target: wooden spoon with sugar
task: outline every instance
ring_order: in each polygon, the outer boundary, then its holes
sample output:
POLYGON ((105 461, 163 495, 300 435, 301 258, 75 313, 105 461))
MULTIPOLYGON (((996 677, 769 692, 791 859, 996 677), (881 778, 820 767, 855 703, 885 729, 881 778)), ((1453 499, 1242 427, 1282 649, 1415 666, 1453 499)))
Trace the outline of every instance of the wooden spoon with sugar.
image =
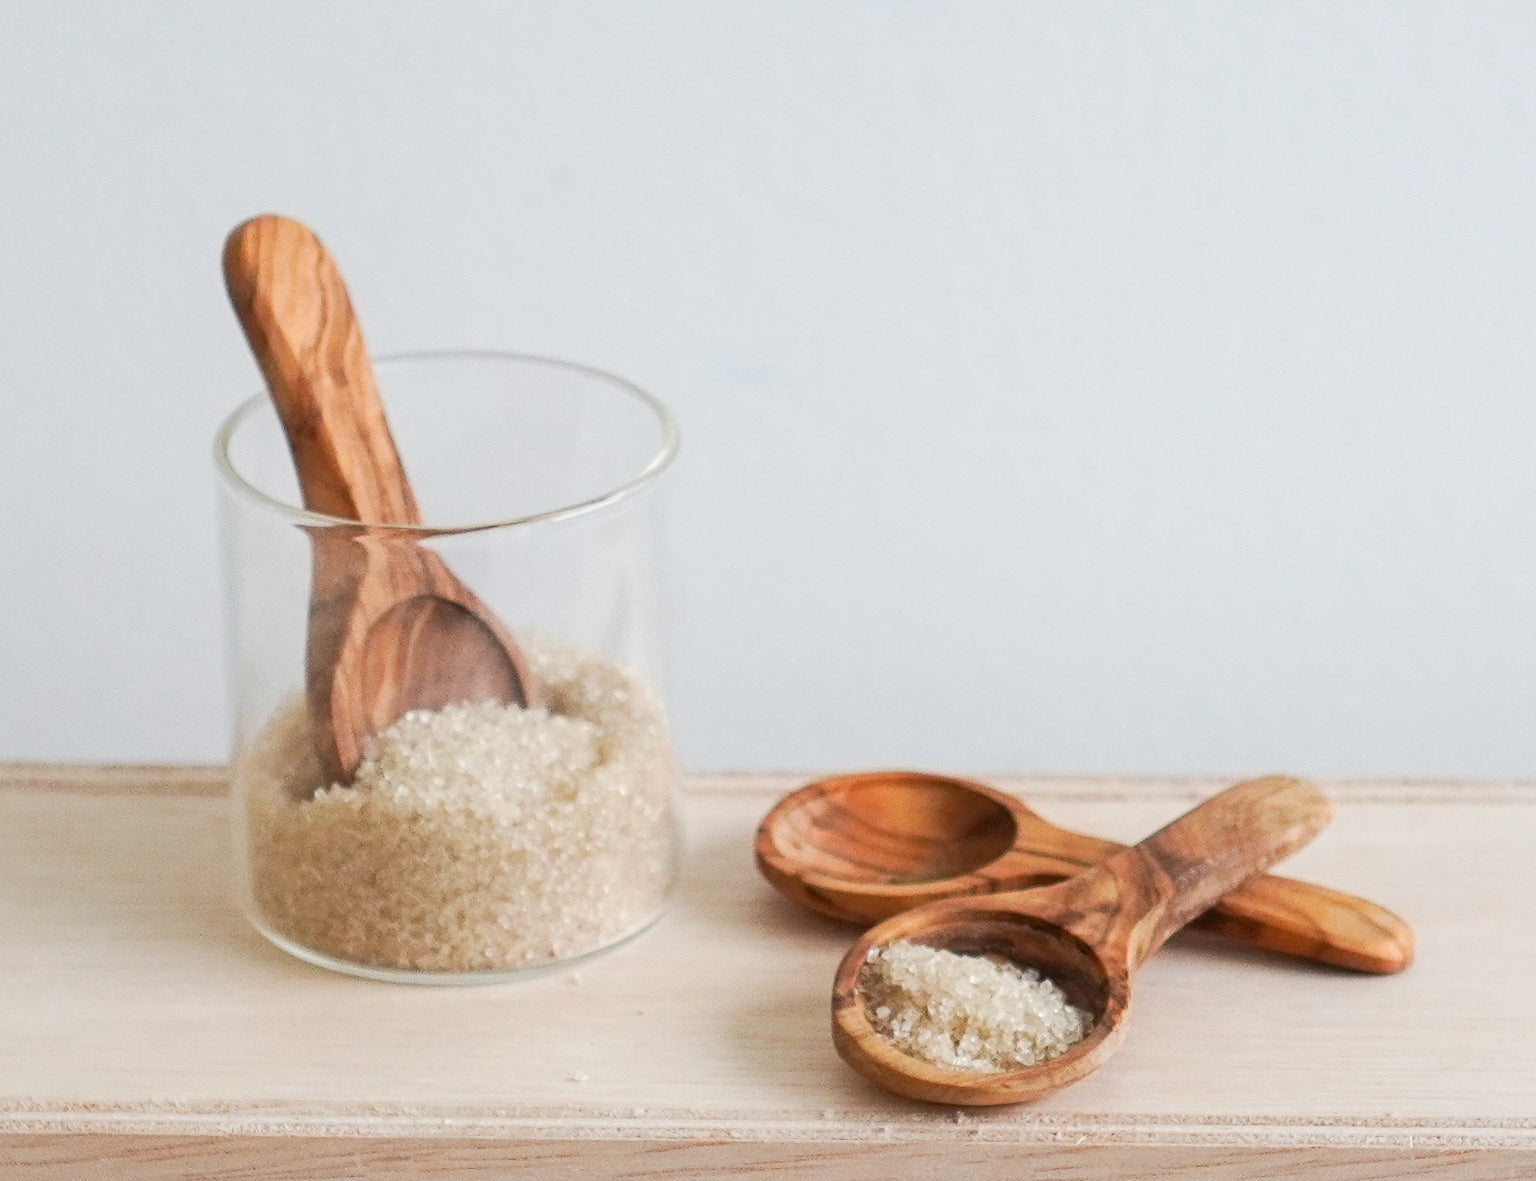
POLYGON ((1245 881, 1304 844, 1327 824, 1332 808, 1315 787, 1303 781, 1274 777, 1237 784, 1207 801, 1137 845, 1120 851, 1065 882, 1013 892, 936 900, 898 914, 865 932, 846 954, 837 971, 832 992, 832 1033, 837 1052, 866 1078, 897 1093, 925 1101, 973 1105, 1007 1104, 1037 1099, 1079 1079, 1103 1063, 1123 1038, 1134 973, 1174 932, 1245 881), (965 1070, 916 1057, 876 1031, 859 989, 872 950, 901 940, 964 955, 990 956, 1036 970, 1059 985, 1071 1003, 1089 1012, 1093 1022, 1085 1038, 1060 1055, 1035 1065, 997 1072, 965 1070))

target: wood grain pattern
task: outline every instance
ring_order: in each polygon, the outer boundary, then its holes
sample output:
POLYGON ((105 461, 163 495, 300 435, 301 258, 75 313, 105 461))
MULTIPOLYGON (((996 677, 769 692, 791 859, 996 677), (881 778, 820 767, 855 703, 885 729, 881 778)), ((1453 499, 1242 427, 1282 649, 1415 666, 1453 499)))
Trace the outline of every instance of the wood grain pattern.
POLYGON ((228 294, 272 397, 294 456, 306 509, 346 520, 385 525, 419 525, 421 516, 387 424, 362 333, 344 282, 325 248, 307 228, 286 218, 263 214, 235 228, 225 240, 223 267, 228 294))
MULTIPOLYGON (((877 771, 822 778, 785 795, 763 818, 754 841, 754 856, 761 873, 786 895, 822 915, 867 926, 919 904, 941 898, 993 893, 1058 882, 1106 859, 1124 845, 1069 831, 1042 818, 1017 798, 972 780, 909 771, 877 771)), ((1336 890, 1266 874, 1250 880, 1194 922, 1239 943, 1371 974, 1400 972, 1413 961, 1413 932, 1402 919, 1379 905, 1336 890)))
MULTIPOLYGON (((748 854, 755 826, 773 802, 809 776, 689 774, 682 789, 689 852, 673 911, 642 939, 582 965, 518 983, 457 990, 393 987, 323 972, 278 953, 243 923, 228 888, 230 835, 218 768, 0 765, 0 1176, 28 1181, 61 1178, 488 1178, 768 1176, 839 1180, 1047 1176, 1067 1178, 1442 1177, 1479 1181, 1536 1175, 1536 1022, 1517 985, 1536 976, 1536 941, 1508 937, 1536 924, 1528 851, 1536 844, 1536 782, 1325 782, 1337 819, 1288 863, 1298 875, 1397 901, 1414 917, 1420 952, 1412 972, 1374 978, 1266 956, 1188 930, 1177 936, 1137 974, 1134 1029, 1108 1066, 1055 1096, 1017 1107, 954 1110, 900 1099, 868 1083, 836 1057, 827 1035, 827 989, 850 929, 802 910, 763 882, 748 854), (1499 948, 1497 970, 1467 971, 1490 947, 1499 948)), ((1014 776, 995 781, 1069 827, 1133 841, 1222 786, 1208 779, 1014 776)))
POLYGON ((368 1178, 374 1181, 502 1181, 506 1179, 644 1181, 668 1178, 812 1178, 816 1181, 927 1181, 940 1176, 975 1181, 1016 1181, 1033 1176, 1060 1181, 1162 1181, 1189 1176, 1206 1181, 1252 1181, 1257 1176, 1327 1181, 1359 1181, 1363 1178, 1436 1178, 1442 1181, 1513 1181, 1533 1175, 1536 1151, 1519 1149, 1467 1151, 1426 1146, 1399 1151, 1383 1173, 1381 1148, 1269 1147, 1260 1158, 1251 1148, 1185 1144, 1001 1143, 974 1138, 949 1142, 909 1143, 830 1138, 792 1142, 718 1139, 613 1139, 391 1138, 372 1136, 271 1138, 238 1134, 220 1137, 114 1136, 93 1137, 24 1136, 13 1141, 8 1181, 76 1181, 85 1176, 124 1181, 208 1181, 236 1177, 249 1181, 310 1181, 314 1178, 368 1178))
POLYGON ((877 924, 856 941, 839 966, 832 988, 832 1036, 839 1054, 865 1077, 899 1094, 931 1102, 989 1105, 1033 1101, 1078 1081, 1102 1065, 1123 1039, 1133 977, 1142 963, 1174 933, 1245 880, 1307 843, 1331 820, 1331 805, 1313 785, 1283 776, 1243 782, 1216 795, 1141 842, 1060 883, 1015 892, 926 903, 877 924), (1060 1056, 1030 1067, 994 1073, 944 1067, 908 1056, 873 1030, 857 986, 872 949, 902 939, 966 954, 994 955, 1034 969, 1060 985, 1072 1003, 1094 1015, 1088 1036, 1060 1056))
POLYGON ((390 433, 358 322, 339 271, 320 241, 304 225, 266 214, 235 228, 225 242, 224 271, 230 299, 268 385, 294 458, 306 509, 350 522, 312 527, 313 561, 306 671, 307 696, 323 766, 332 781, 349 782, 367 739, 411 709, 435 709, 459 701, 493 700, 532 705, 541 699, 522 653, 503 624, 428 547, 419 509, 390 433))

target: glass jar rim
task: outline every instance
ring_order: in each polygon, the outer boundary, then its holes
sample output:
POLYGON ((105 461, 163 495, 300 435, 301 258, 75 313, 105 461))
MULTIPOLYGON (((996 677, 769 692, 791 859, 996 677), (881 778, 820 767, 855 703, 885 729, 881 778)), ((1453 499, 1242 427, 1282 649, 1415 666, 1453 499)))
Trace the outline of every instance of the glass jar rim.
POLYGON ((271 402, 265 387, 241 401, 222 422, 214 435, 213 454, 216 468, 227 486, 244 497, 302 524, 330 527, 343 526, 385 529, 398 533, 436 536, 461 534, 562 520, 592 512, 624 499, 653 482, 674 460, 680 447, 680 430, 675 416, 664 402, 635 383, 596 367, 549 356, 496 350, 450 349, 380 354, 372 359, 380 366, 398 362, 449 360, 489 360, 540 365, 597 378, 640 401, 654 413, 662 432, 661 444, 649 461, 634 475, 584 500, 523 516, 458 524, 426 524, 412 525, 357 520, 320 513, 289 502, 257 487, 239 471, 229 453, 233 437, 244 421, 271 402))

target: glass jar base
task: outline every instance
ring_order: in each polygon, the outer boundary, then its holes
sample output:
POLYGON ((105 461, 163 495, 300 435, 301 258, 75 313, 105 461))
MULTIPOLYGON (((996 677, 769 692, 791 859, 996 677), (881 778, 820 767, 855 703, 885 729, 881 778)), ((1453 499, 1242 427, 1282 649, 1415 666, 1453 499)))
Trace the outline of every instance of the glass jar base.
POLYGON ((327 955, 288 938, 268 925, 258 916, 247 913, 247 921, 274 946, 297 959, 318 967, 344 974, 386 983, 433 986, 468 986, 502 983, 531 979, 574 968, 617 949, 639 937, 662 919, 672 906, 670 899, 659 909, 639 924, 603 944, 573 956, 513 967, 484 969, 469 971, 439 971, 389 967, 359 963, 327 955))

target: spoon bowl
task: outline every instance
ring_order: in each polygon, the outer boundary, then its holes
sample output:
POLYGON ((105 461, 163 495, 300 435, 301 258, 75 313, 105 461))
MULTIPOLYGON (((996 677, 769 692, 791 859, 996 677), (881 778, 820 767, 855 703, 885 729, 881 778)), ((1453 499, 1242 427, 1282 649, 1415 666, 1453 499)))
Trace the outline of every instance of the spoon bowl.
POLYGON ((858 991, 858 981, 873 943, 844 960, 834 987, 833 1037, 838 1053, 862 1074, 887 1089, 914 1099, 964 1105, 999 1105, 1033 1100, 1066 1086, 1096 1069, 1121 1044, 1130 1001, 1129 974, 1116 972, 1092 946, 1064 927, 1022 912, 1000 909, 988 903, 940 903, 908 934, 883 937, 881 943, 903 938, 955 954, 981 956, 1034 969, 1059 987, 1069 1003, 1090 1014, 1091 1024, 1085 1037, 1062 1054, 1038 1066, 1005 1072, 987 1073, 942 1066, 906 1053, 875 1031, 858 991))
POLYGON ((1234 887, 1313 838, 1332 816, 1328 802, 1310 783, 1279 777, 1243 782, 1212 798, 1134 847, 1123 849, 1095 867, 1054 885, 978 898, 951 898, 925 903, 874 926, 857 940, 839 965, 832 991, 832 1032, 837 1051, 854 1069, 885 1088, 923 1101, 992 1106, 1035 1099, 1076 1081, 1102 1064, 1123 1038, 1135 970, 1172 934, 1234 887), (900 939, 965 954, 995 957, 1035 969, 1059 985, 1071 1002, 1091 1014, 1092 1024, 1085 1038, 1058 1057, 1033 1066, 996 1073, 940 1066, 905 1053, 873 1028, 858 987, 872 950, 900 939))
MULTIPOLYGON (((757 851, 765 875, 801 882, 857 886, 859 900, 871 893, 930 900, 935 883, 945 882, 944 889, 960 892, 959 879, 995 862, 1017 845, 1020 813, 1028 810, 986 787, 952 778, 903 771, 843 776, 821 780, 786 797, 767 815, 758 832, 757 851)), ((851 898, 835 903, 826 900, 821 908, 838 917, 858 904, 851 898)))
MULTIPOLYGON (((759 870, 777 889, 803 906, 832 918, 867 926, 926 902, 1027 888, 1061 881, 1105 860, 1124 846, 1061 828, 1035 813, 1017 798, 968 779, 892 769, 819 779, 785 796, 763 817, 753 846, 759 870)), ((1413 961, 1413 931, 1397 916, 1372 902, 1327 888, 1277 876, 1254 877, 1194 923, 1243 944, 1362 972, 1394 973, 1413 961)))

